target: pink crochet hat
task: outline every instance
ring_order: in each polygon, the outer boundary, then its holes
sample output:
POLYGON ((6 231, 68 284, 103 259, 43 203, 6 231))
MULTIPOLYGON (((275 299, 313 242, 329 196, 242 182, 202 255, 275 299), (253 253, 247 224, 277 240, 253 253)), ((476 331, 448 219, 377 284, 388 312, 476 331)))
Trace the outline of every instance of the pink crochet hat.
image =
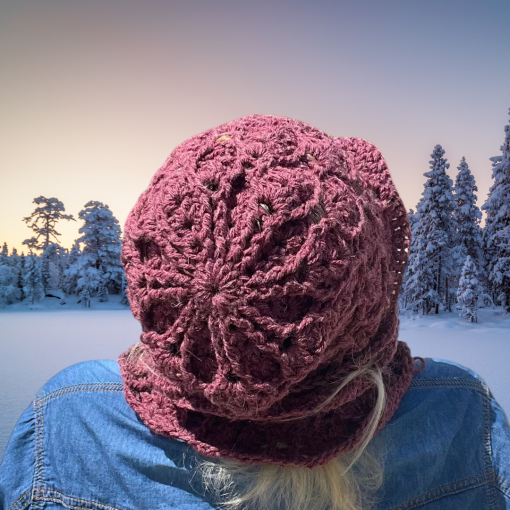
POLYGON ((316 409, 357 366, 368 365, 381 368, 388 401, 377 432, 391 419, 416 370, 408 345, 398 340, 397 301, 411 238, 407 214, 379 149, 363 138, 334 138, 303 122, 283 117, 250 115, 196 135, 177 147, 156 174, 131 211, 125 225, 122 259, 128 283, 127 292, 133 314, 142 323, 142 357, 129 357, 128 351, 119 357, 127 401, 152 432, 183 440, 204 456, 234 458, 249 464, 261 462, 315 467, 358 445, 376 403, 377 389, 368 375, 354 378, 318 414, 295 420, 316 409))

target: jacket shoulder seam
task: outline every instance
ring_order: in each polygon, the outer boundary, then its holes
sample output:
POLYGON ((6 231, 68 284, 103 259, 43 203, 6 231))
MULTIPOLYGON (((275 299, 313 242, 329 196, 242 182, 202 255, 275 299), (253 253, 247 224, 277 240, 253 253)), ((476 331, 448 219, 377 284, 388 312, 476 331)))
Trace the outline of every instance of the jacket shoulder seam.
POLYGON ((83 392, 105 391, 116 392, 124 391, 124 387, 122 383, 82 383, 74 385, 65 386, 51 392, 35 399, 34 406, 36 409, 43 406, 52 400, 69 394, 83 392))
POLYGON ((439 386, 448 387, 468 387, 476 390, 488 397, 489 395, 487 386, 482 381, 466 379, 444 378, 433 378, 431 379, 412 379, 410 386, 410 388, 435 387, 439 386))
POLYGON ((89 510, 92 508, 99 510, 122 510, 121 508, 86 499, 79 498, 68 496, 58 491, 54 490, 44 489, 41 494, 36 497, 37 500, 41 502, 49 502, 56 503, 64 507, 74 509, 84 509, 89 510))

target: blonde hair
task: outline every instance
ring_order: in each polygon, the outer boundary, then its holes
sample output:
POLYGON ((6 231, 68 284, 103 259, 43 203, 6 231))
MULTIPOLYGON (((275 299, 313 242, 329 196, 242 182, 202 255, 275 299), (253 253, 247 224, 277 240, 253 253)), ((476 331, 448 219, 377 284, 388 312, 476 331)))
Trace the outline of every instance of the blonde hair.
MULTIPOLYGON (((350 373, 327 399, 313 411, 302 417, 280 420, 287 421, 304 418, 318 412, 333 399, 335 395, 353 379, 365 375, 371 377, 377 388, 378 394, 376 403, 367 426, 356 448, 331 460, 323 465, 312 468, 300 466, 282 466, 264 463, 253 465, 247 465, 234 459, 202 457, 196 464, 195 469, 201 476, 203 485, 206 491, 211 491, 218 499, 217 503, 230 510, 238 510, 248 508, 255 510, 368 510, 376 504, 375 492, 382 486, 384 473, 383 462, 385 452, 371 442, 386 406, 386 393, 380 368, 363 366, 350 373)), ((144 352, 142 343, 134 345, 128 353, 127 360, 142 359, 144 352)))

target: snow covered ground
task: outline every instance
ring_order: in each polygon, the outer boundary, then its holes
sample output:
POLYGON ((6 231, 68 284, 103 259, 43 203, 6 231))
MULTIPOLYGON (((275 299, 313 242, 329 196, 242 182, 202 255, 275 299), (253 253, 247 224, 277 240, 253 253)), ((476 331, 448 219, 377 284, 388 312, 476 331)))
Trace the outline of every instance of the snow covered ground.
MULTIPOLYGON (((37 305, 27 306, 23 303, 8 306, 0 312, 0 339, 2 352, 0 362, 0 459, 3 454, 9 436, 17 420, 40 388, 48 379, 67 366, 82 361, 96 359, 115 359, 126 349, 139 340, 141 328, 127 307, 118 303, 119 296, 111 296, 111 302, 101 304, 94 298, 89 309, 82 309, 75 297, 68 298, 66 304, 61 306, 56 298, 46 298, 37 305)), ((510 357, 510 315, 499 309, 479 309, 479 322, 473 325, 454 313, 441 312, 437 315, 423 316, 416 314, 401 315, 399 339, 408 343, 414 356, 438 358, 450 360, 470 368, 482 376, 505 411, 510 417, 510 371, 507 364, 510 357)))
POLYGON ((491 389, 494 396, 510 419, 510 371, 508 363, 510 356, 510 314, 499 307, 495 309, 478 309, 478 323, 472 324, 458 316, 458 312, 452 313, 440 311, 439 315, 422 316, 418 314, 407 313, 400 317, 400 325, 399 340, 406 342, 409 346, 413 356, 439 358, 456 362, 477 372, 486 382, 491 389))

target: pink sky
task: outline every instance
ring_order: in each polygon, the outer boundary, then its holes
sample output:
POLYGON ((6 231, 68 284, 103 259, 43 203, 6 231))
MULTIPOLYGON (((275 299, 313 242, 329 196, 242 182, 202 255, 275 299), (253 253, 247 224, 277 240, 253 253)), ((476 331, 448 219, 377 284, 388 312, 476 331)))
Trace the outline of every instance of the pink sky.
MULTIPOLYGON (((267 0, 254 2, 190 0, 180 1, 89 0, 82 2, 63 0, 6 0, 0 5, 0 114, 0 242, 22 251, 22 241, 33 235, 22 220, 37 207, 31 201, 40 195, 58 198, 75 218, 88 200, 106 202, 123 227, 128 212, 172 149, 185 139, 208 128, 251 113, 283 115, 305 121, 334 136, 358 136, 374 142, 381 150, 407 208, 414 208, 422 192, 431 152, 437 143, 445 149, 453 182, 462 156, 466 158, 478 185, 478 206, 482 206, 492 183, 490 157, 500 154, 510 103, 510 68, 507 64, 509 3, 505 1, 329 1, 267 0)), ((70 248, 82 222, 59 222, 61 245, 70 248)))

